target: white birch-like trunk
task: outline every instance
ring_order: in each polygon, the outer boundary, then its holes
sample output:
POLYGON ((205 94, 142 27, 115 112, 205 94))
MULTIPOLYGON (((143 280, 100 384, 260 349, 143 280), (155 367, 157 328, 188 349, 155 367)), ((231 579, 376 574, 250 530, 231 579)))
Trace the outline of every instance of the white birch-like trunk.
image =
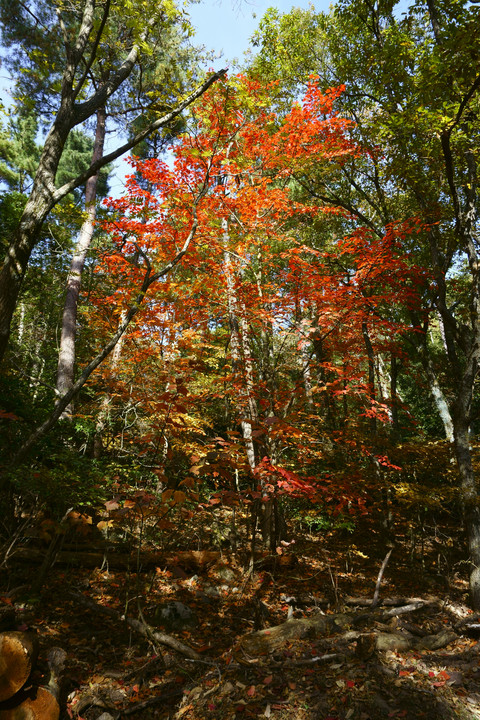
POLYGON ((20 345, 23 339, 25 327, 25 304, 22 300, 19 304, 20 304, 19 320, 18 329, 18 344, 20 345))
POLYGON ((454 442, 454 428, 452 416, 448 405, 442 390, 440 386, 430 358, 427 354, 425 357, 424 366, 429 382, 429 387, 431 395, 443 424, 446 440, 451 443, 454 442))

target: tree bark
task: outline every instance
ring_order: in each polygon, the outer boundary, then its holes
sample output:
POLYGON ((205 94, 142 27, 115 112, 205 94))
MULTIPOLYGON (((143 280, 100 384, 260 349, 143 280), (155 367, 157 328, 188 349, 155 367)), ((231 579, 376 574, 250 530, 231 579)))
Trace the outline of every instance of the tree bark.
MULTIPOLYGON (((86 216, 82 225, 71 263, 67 283, 67 287, 63 314, 57 373, 57 394, 61 397, 73 386, 76 351, 76 330, 78 306, 81 286, 81 279, 87 253, 93 236, 96 213, 96 201, 98 178, 98 173, 87 179, 85 194, 85 210, 86 216)), ((106 131, 106 110, 104 106, 97 109, 95 138, 92 156, 92 164, 102 158, 106 131)), ((73 407, 70 403, 63 413, 62 417, 71 419, 73 407)))
POLYGON ((390 394, 391 406, 392 432, 393 436, 398 436, 399 432, 398 402, 398 395, 397 384, 399 364, 395 355, 392 352, 390 360, 390 394))
MULTIPOLYGON (((480 522, 479 487, 473 466, 469 437, 473 396, 480 359, 480 259, 478 255, 476 242, 477 210, 477 166, 473 151, 469 146, 465 152, 465 180, 464 199, 462 204, 457 188, 455 173, 454 159, 450 145, 450 136, 455 125, 459 123, 466 105, 466 97, 460 105, 455 122, 441 137, 447 180, 451 196, 458 240, 468 259, 471 281, 470 310, 470 328, 456 321, 442 297, 438 308, 447 331, 451 332, 460 351, 453 358, 449 352, 451 372, 455 382, 456 395, 451 408, 455 451, 459 472, 466 529, 472 569, 470 576, 470 595, 471 605, 474 610, 480 611, 480 522)), ((479 83, 479 77, 474 85, 479 83)))
POLYGON ((252 423, 256 421, 256 407, 251 396, 251 379, 249 375, 249 366, 242 367, 242 351, 243 349, 244 360, 251 365, 250 352, 248 345, 248 338, 241 334, 240 325, 241 321, 239 305, 235 287, 234 274, 230 255, 228 221, 224 218, 222 225, 223 257, 226 281, 227 303, 228 316, 230 329, 230 343, 233 369, 235 373, 241 375, 239 395, 244 407, 240 408, 241 412, 246 414, 246 418, 241 419, 242 434, 245 444, 247 457, 251 470, 255 469, 256 463, 255 450, 252 435, 252 423))
MULTIPOLYGON (((438 413, 443 425, 446 440, 449 442, 454 442, 454 427, 451 412, 437 378, 435 370, 427 348, 425 344, 421 351, 422 363, 429 385, 430 392, 438 413)), ((426 337, 423 342, 426 343, 426 337)))
MULTIPOLYGON (((96 422, 93 444, 93 457, 99 459, 103 454, 103 437, 112 399, 110 392, 106 391, 102 399, 99 413, 96 422)), ((111 375, 115 374, 119 361, 125 336, 121 336, 112 353, 110 364, 110 371, 111 375)), ((127 311, 123 310, 120 318, 119 327, 125 320, 127 311)))
MULTIPOLYGON (((370 409, 373 410, 375 401, 375 356, 368 329, 367 322, 362 322, 362 330, 368 361, 368 392, 370 400, 370 409)), ((377 430, 377 424, 375 416, 370 416, 369 421, 370 429, 372 433, 373 437, 375 437, 377 430)))
POLYGON ((469 586, 471 607, 476 611, 480 611, 480 509, 478 505, 478 488, 472 461, 472 456, 469 439, 469 429, 468 414, 462 404, 457 402, 457 411, 454 415, 454 445, 461 483, 462 500, 464 509, 464 516, 471 566, 469 586))

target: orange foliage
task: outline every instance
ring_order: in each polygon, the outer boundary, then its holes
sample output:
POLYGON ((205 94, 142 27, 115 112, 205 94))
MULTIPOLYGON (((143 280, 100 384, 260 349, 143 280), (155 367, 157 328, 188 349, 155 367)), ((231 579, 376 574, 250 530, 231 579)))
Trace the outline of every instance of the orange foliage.
MULTIPOLYGON (((122 358, 122 371, 143 376, 128 392, 141 401, 147 428, 141 440, 146 448, 153 446, 160 435, 183 443, 186 455, 201 453, 214 422, 207 409, 209 403, 228 402, 232 415, 230 430, 248 415, 247 401, 252 402, 249 374, 253 374, 258 419, 252 422, 252 435, 261 455, 295 448, 297 463, 315 462, 325 454, 322 414, 327 404, 350 402, 349 413, 357 412, 356 419, 343 417, 344 427, 361 422, 362 416, 389 421, 389 402, 372 395, 366 376, 365 327, 375 352, 395 352, 402 333, 411 330, 401 309, 418 307, 418 288, 426 284, 425 275, 402 254, 402 240, 418 228, 417 220, 388 226, 382 239, 363 227, 342 238, 331 237, 312 246, 298 229, 320 217, 349 220, 343 211, 299 199, 295 178, 301 173, 319 171, 330 173, 361 151, 349 137, 350 122, 334 114, 333 105, 342 87, 322 93, 313 77, 304 99, 282 120, 268 109, 269 88, 241 75, 218 83, 196 106, 192 129, 176 144, 172 165, 157 159, 131 160, 134 173, 128 177, 126 196, 106 202, 114 217, 105 224, 112 242, 97 269, 112 291, 97 299, 99 328, 136 299, 144 274, 157 277, 183 247, 195 222, 195 234, 181 265, 152 284, 122 358), (252 356, 243 355, 240 367, 228 357, 228 293, 234 291, 241 325, 238 333, 248 333, 252 356), (311 373, 310 399, 299 366, 306 355, 311 373)), ((307 487, 295 479, 296 490, 307 487)), ((276 462, 276 477, 284 480, 276 462)), ((237 454, 238 438, 231 437, 237 454)))

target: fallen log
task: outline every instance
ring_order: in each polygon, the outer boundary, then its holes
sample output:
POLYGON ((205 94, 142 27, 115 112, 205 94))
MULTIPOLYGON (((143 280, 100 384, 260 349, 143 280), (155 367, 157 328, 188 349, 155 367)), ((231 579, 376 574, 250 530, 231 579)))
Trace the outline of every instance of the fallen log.
POLYGON ((406 605, 394 607, 390 609, 382 611, 382 617, 386 619, 389 618, 423 609, 427 607, 433 607, 439 605, 438 601, 433 601, 413 600, 406 605))
POLYGON ((21 689, 29 677, 38 654, 38 641, 35 635, 31 633, 13 631, 0 634, 0 702, 7 700, 21 689))
POLYGON ((240 663, 250 658, 268 654, 281 647, 290 640, 340 632, 351 622, 351 617, 345 614, 329 615, 319 614, 311 618, 291 619, 282 624, 242 636, 239 640, 234 652, 236 658, 240 663))
POLYGON ((378 633, 376 637, 376 649, 382 651, 395 651, 414 650, 418 651, 429 650, 437 650, 444 647, 458 638, 457 634, 452 631, 447 630, 443 630, 436 634, 420 638, 408 633, 378 633))
MULTIPOLYGON (((176 553, 148 552, 119 553, 107 551, 103 552, 73 551, 59 551, 56 555, 55 564, 95 568, 104 565, 121 570, 151 567, 155 566, 164 567, 180 566, 194 570, 212 565, 220 559, 220 551, 180 551, 176 553)), ((27 562, 37 563, 42 561, 44 553, 37 548, 25 547, 17 547, 11 559, 27 562)))
MULTIPOLYGON (((427 600, 417 597, 407 597, 401 596, 399 597, 395 597, 380 599, 378 603, 377 607, 385 606, 394 608, 400 606, 405 606, 416 603, 421 603, 424 605, 436 604, 438 601, 427 600)), ((348 596, 342 599, 345 604, 350 606, 367 607, 372 607, 372 598, 348 596)))
POLYGON ((165 633, 158 631, 147 624, 136 619, 127 617, 125 620, 129 626, 148 639, 171 648, 182 654, 192 660, 200 660, 207 661, 203 657, 192 648, 174 637, 165 633))
MULTIPOLYGON (((335 615, 317 615, 311 618, 291 619, 282 624, 242 636, 234 649, 234 657, 241 664, 249 665, 255 662, 259 656, 265 656, 273 652, 292 640, 337 633, 357 624, 355 616, 343 614, 335 615)), ((419 637, 407 632, 373 632, 365 633, 350 631, 341 636, 344 641, 351 642, 355 641, 360 642, 359 655, 368 655, 371 651, 434 650, 444 647, 457 638, 457 634, 450 630, 445 629, 435 635, 419 637), (363 636, 368 637, 368 641, 362 640, 363 636)))
MULTIPOLYGON (((121 553, 107 550, 103 552, 78 551, 74 550, 67 551, 63 550, 56 552, 54 564, 88 568, 95 568, 104 565, 114 569, 129 570, 144 569, 150 567, 170 568, 179 566, 184 569, 194 571, 203 570, 214 565, 220 561, 225 561, 227 554, 223 551, 183 550, 175 552, 153 552, 145 551, 129 553, 121 553)), ((44 553, 39 549, 31 547, 17 547, 10 559, 24 562, 41 563, 44 558, 44 553)), ((294 564, 295 560, 294 556, 287 555, 283 556, 274 555, 264 552, 257 552, 255 556, 255 561, 261 561, 264 566, 272 565, 285 567, 294 564)))

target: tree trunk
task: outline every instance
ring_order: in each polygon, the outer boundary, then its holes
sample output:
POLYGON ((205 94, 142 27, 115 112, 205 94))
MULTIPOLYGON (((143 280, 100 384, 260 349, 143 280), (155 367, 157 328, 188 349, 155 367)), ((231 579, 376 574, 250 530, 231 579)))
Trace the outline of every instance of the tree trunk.
POLYGON ((298 355, 298 361, 302 375, 306 402, 309 412, 313 409, 312 375, 311 372, 311 351, 309 348, 310 343, 309 338, 310 322, 306 318, 299 321, 297 325, 297 331, 299 338, 297 343, 298 355))
MULTIPOLYGON (((374 352, 369 333, 367 323, 363 321, 362 326, 362 330, 368 361, 368 392, 370 400, 370 409, 373 410, 375 401, 375 359, 374 352)), ((371 416, 369 420, 370 429, 374 437, 377 431, 377 424, 375 416, 371 416)))
MULTIPOLYGON (((245 306, 238 298, 230 254, 228 224, 227 220, 223 220, 223 241, 224 263, 227 291, 227 301, 230 329, 230 340, 233 368, 239 376, 240 387, 239 392, 241 402, 239 410, 247 416, 241 422, 242 432, 246 448, 246 453, 252 473, 256 466, 256 456, 252 433, 252 425, 258 423, 258 410, 255 395, 255 386, 251 347, 245 306)), ((260 528, 264 547, 272 547, 276 545, 278 521, 280 510, 276 512, 273 499, 264 499, 252 510, 252 540, 255 536, 256 523, 260 519, 260 528)))
MULTIPOLYGON (((427 348, 425 344, 423 350, 421 351, 422 363, 427 378, 429 383, 429 387, 431 395, 444 428, 445 437, 448 442, 454 442, 454 426, 451 413, 443 392, 439 384, 435 370, 431 359, 429 356, 427 348)), ((455 367, 456 362, 450 361, 451 366, 455 367)), ((426 336, 423 341, 426 342, 426 336)))
POLYGON ((471 450, 469 445, 468 428, 463 422, 461 427, 455 422, 455 449, 461 482, 465 524, 472 568, 470 575, 470 594, 471 606, 475 611, 480 611, 480 509, 478 505, 477 489, 472 462, 471 450))
POLYGON ((399 363, 395 355, 392 354, 390 361, 390 392, 391 408, 392 430, 392 435, 396 438, 399 434, 398 402, 398 395, 397 384, 399 363))
POLYGON ((453 408, 452 416, 454 429, 454 446, 459 471, 465 524, 472 569, 470 575, 470 598, 472 608, 476 611, 480 611, 480 509, 478 501, 478 487, 473 466, 469 435, 471 404, 473 389, 473 378, 475 377, 477 364, 471 355, 457 392, 457 398, 453 408))
POLYGON ((48 214, 55 204, 53 197, 55 190, 55 177, 64 146, 72 126, 73 100, 70 94, 64 98, 54 123, 46 139, 35 177, 31 193, 25 207, 13 240, 7 252, 0 274, 0 363, 7 348, 12 317, 18 302, 18 298, 31 253, 38 241, 43 224, 48 214))
MULTIPOLYGON (((234 280, 232 264, 228 245, 229 241, 228 222, 223 219, 222 228, 223 253, 226 283, 228 312, 230 331, 230 342, 233 371, 242 375, 249 372, 249 367, 242 368, 242 349, 244 350, 245 360, 251 364, 250 349, 244 345, 249 343, 247 338, 240 336, 240 315, 234 280)), ((249 377, 242 377, 240 381, 239 395, 244 407, 240 410, 248 416, 240 421, 245 444, 247 457, 252 472, 256 465, 255 450, 252 435, 252 423, 257 419, 251 415, 255 408, 249 390, 245 383, 250 383, 249 377)))
MULTIPOLYGON (((93 236, 96 213, 96 199, 98 178, 98 174, 89 178, 86 184, 85 197, 85 208, 86 216, 81 228, 78 241, 73 255, 67 280, 67 289, 63 313, 57 373, 57 394, 61 397, 73 386, 76 351, 75 347, 77 315, 81 283, 81 278, 87 253, 93 236)), ((104 105, 97 110, 96 117, 96 130, 92 158, 92 164, 102 157, 106 130, 106 111, 104 105)), ((65 410, 61 417, 71 419, 73 408, 71 403, 65 410)))
MULTIPOLYGON (((102 399, 99 413, 97 418, 93 443, 93 456, 96 460, 102 457, 104 449, 103 442, 103 437, 106 424, 108 420, 109 412, 112 398, 110 392, 106 391, 102 399)), ((115 374, 120 358, 125 338, 125 335, 122 335, 116 345, 111 355, 110 368, 111 375, 115 374)), ((126 310, 123 310, 120 317, 119 327, 124 323, 126 316, 126 310)))

